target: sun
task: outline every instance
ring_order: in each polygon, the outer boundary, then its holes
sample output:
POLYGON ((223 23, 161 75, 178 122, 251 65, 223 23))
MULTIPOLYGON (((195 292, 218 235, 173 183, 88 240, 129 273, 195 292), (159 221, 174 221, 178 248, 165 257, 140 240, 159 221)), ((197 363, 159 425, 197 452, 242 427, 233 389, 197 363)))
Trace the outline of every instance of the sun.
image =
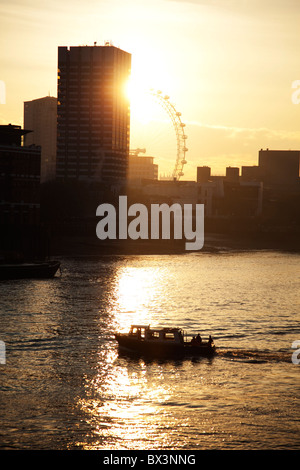
POLYGON ((156 103, 151 94, 151 88, 147 84, 137 77, 131 76, 126 84, 126 95, 130 102, 130 112, 132 121, 137 121, 140 123, 145 125, 150 123, 151 121, 155 121, 158 117, 157 103, 156 103))
POLYGON ((163 94, 171 94, 174 80, 171 78, 170 73, 165 64, 163 58, 158 55, 154 55, 154 51, 148 50, 146 54, 145 51, 137 51, 136 56, 132 64, 131 73, 130 77, 126 85, 126 92, 130 102, 131 121, 138 121, 143 124, 148 124, 152 121, 160 121, 162 115, 160 107, 150 91, 152 90, 156 91, 161 90, 163 94))

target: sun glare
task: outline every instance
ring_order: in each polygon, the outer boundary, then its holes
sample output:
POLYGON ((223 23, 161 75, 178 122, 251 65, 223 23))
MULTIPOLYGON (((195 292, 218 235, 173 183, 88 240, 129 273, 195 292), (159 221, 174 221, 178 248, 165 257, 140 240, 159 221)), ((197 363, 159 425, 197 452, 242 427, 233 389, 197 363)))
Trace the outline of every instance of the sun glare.
POLYGON ((118 312, 119 322, 119 328, 123 331, 127 331, 132 323, 139 323, 150 322, 150 316, 148 309, 148 305, 151 300, 153 293, 153 282, 147 270, 134 268, 126 268, 120 272, 117 291, 119 314, 118 312))
POLYGON ((174 88, 176 81, 171 77, 164 58, 155 56, 155 61, 151 54, 151 50, 149 54, 139 53, 132 64, 131 75, 126 85, 126 94, 130 104, 130 120, 131 124, 130 141, 130 149, 146 149, 146 155, 153 156, 158 167, 158 171, 159 175, 167 176, 171 175, 176 157, 177 153, 177 144, 173 124, 167 111, 158 97, 159 90, 162 96, 172 96, 176 95, 174 88))
POLYGON ((126 92, 127 96, 130 101, 130 108, 131 118, 133 121, 136 120, 143 124, 147 124, 152 121, 158 119, 158 115, 157 104, 152 96, 150 87, 131 76, 127 84, 126 88, 126 92))

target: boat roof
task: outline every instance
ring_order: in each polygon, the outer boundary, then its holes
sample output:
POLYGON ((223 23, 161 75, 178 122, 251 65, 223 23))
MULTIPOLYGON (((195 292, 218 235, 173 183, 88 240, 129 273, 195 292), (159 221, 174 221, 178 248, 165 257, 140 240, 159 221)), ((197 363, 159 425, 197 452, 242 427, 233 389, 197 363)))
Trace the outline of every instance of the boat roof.
POLYGON ((146 328, 146 329, 150 328, 150 325, 144 325, 135 324, 131 325, 131 328, 146 328))
POLYGON ((182 328, 172 327, 157 327, 151 328, 150 325, 139 325, 135 324, 130 326, 132 327, 130 328, 150 329, 148 330, 157 331, 162 331, 169 332, 180 331, 181 329, 182 328))

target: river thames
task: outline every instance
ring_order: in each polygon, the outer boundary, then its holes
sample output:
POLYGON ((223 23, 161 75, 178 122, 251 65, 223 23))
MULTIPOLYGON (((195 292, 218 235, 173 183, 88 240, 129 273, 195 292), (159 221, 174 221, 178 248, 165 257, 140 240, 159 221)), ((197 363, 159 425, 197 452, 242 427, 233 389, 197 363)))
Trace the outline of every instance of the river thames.
POLYGON ((49 280, 1 281, 0 286, 1 324, 0 340, 6 345, 6 364, 0 364, 1 377, 0 398, 1 420, 0 449, 61 450, 87 449, 98 450, 300 450, 300 383, 299 379, 300 365, 291 357, 299 358, 292 344, 300 339, 300 297, 299 254, 270 251, 222 251, 218 253, 191 253, 180 255, 111 256, 62 259, 62 276, 49 280), (182 327, 187 334, 200 334, 205 340, 211 333, 218 348, 214 358, 196 358, 173 361, 146 360, 119 356, 114 331, 127 331, 132 323, 182 327))

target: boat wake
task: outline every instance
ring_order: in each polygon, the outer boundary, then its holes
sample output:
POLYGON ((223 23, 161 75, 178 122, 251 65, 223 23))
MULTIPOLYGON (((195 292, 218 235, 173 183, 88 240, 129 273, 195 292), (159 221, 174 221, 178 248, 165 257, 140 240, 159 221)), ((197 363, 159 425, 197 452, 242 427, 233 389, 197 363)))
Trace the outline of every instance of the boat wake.
POLYGON ((251 363, 258 363, 256 364, 275 362, 284 362, 291 363, 291 358, 292 352, 284 351, 253 350, 239 349, 227 349, 217 348, 216 355, 225 359, 233 361, 237 361, 251 363))

